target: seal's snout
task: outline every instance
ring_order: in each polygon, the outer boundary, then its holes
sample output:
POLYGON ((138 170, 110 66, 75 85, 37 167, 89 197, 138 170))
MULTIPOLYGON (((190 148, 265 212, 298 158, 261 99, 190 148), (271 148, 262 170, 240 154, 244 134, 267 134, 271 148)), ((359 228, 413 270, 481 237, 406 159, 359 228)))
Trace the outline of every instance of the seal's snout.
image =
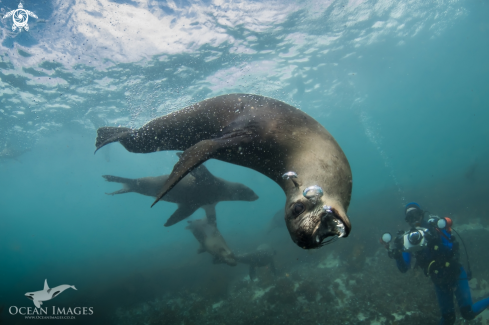
POLYGON ((315 241, 318 246, 322 246, 330 242, 331 240, 327 241, 323 243, 323 240, 329 237, 341 238, 346 237, 349 235, 351 227, 348 219, 343 218, 336 210, 329 206, 323 206, 322 210, 320 214, 320 222, 316 232, 313 235, 315 241))
POLYGON ((339 238, 348 236, 350 231, 351 226, 350 225, 349 220, 345 220, 331 207, 326 205, 322 207, 323 213, 321 217, 321 223, 326 225, 327 227, 331 228, 331 231, 335 233, 339 238))

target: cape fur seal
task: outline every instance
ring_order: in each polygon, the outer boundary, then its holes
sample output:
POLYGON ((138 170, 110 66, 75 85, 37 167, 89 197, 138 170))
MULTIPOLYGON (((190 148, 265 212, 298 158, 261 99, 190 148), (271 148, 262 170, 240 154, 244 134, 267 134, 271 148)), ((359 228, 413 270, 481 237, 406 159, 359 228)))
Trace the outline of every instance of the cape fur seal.
POLYGON ((283 217, 285 213, 285 210, 282 208, 276 212, 268 224, 266 233, 267 235, 271 233, 274 229, 279 229, 284 227, 285 226, 283 222, 283 217))
POLYGON ((285 219, 291 237, 296 244, 306 249, 319 247, 330 241, 322 242, 330 236, 346 237, 352 228, 346 213, 351 198, 352 182, 351 170, 347 158, 335 140, 322 125, 302 111, 283 102, 258 95, 242 94, 230 94, 207 99, 177 111, 152 120, 138 129, 115 127, 105 127, 97 129, 96 150, 112 142, 120 142, 128 151, 138 153, 147 153, 165 150, 184 150, 182 156, 170 175, 153 205, 181 180, 185 175, 205 161, 212 158, 254 169, 275 181, 284 191, 286 196, 285 219))
MULTIPOLYGON (((161 200, 178 204, 178 208, 170 217, 164 225, 168 227, 192 215, 197 209, 202 208, 205 210, 207 219, 215 221, 216 215, 215 206, 222 201, 256 201, 258 197, 253 190, 241 183, 230 182, 213 175, 209 171, 204 165, 201 165, 184 178, 166 195, 161 200)), ((124 187, 120 190, 105 194, 112 195, 133 192, 152 197, 157 197, 162 187, 170 175, 132 179, 108 175, 102 175, 108 181, 122 183, 124 187)))
POLYGON ((230 250, 221 234, 217 228, 216 223, 205 218, 192 221, 188 221, 189 225, 185 228, 190 230, 201 245, 197 253, 209 252, 214 258, 213 262, 217 264, 223 262, 231 266, 236 266, 237 264, 235 257, 232 251, 230 250))
POLYGON ((30 150, 31 149, 19 149, 10 146, 6 143, 3 148, 0 152, 0 161, 3 160, 11 159, 20 162, 19 157, 30 150))
POLYGON ((248 253, 237 255, 236 254, 235 258, 238 263, 248 264, 250 266, 249 271, 249 276, 253 281, 256 277, 256 267, 263 267, 270 266, 270 269, 274 276, 276 275, 276 271, 273 256, 277 253, 271 249, 268 245, 260 245, 255 251, 248 253))

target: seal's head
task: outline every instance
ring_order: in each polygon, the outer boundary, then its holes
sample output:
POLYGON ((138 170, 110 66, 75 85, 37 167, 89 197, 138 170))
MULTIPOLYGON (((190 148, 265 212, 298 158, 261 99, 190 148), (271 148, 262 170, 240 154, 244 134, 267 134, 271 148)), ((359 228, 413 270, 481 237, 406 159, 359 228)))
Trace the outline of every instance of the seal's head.
POLYGON ((346 214, 342 205, 336 200, 330 198, 324 197, 322 189, 318 186, 314 185, 304 189, 302 195, 296 195, 287 202, 285 213, 286 224, 292 239, 297 245, 305 249, 309 249, 318 248, 327 244, 336 238, 341 237, 347 237, 351 230, 351 224, 346 214))

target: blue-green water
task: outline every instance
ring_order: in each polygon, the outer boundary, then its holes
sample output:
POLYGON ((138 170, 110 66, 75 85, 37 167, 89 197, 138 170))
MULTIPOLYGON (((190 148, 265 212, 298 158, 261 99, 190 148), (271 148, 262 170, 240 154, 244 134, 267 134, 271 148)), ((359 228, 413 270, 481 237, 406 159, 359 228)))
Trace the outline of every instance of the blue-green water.
MULTIPOLYGON (((68 284, 77 286, 45 305, 74 306, 95 306, 95 315, 77 317, 76 321, 52 320, 43 323, 109 323, 118 307, 127 309, 165 294, 212 285, 212 274, 220 274, 231 282, 246 276, 247 268, 212 264, 210 256, 196 254, 198 244, 182 222, 169 228, 162 227, 177 205, 163 201, 151 208, 152 199, 135 194, 105 196, 120 186, 105 182, 101 176, 107 174, 133 178, 169 174, 178 159, 174 152, 131 154, 118 144, 112 144, 93 155, 96 129, 104 125, 138 127, 152 119, 209 97, 236 92, 260 94, 282 100, 305 111, 326 127, 344 150, 353 172, 353 193, 349 213, 353 227, 352 236, 325 247, 313 255, 294 246, 285 228, 265 234, 270 219, 285 203, 285 195, 274 182, 255 171, 217 161, 205 163, 212 173, 227 180, 244 183, 261 197, 255 202, 222 202, 216 207, 219 228, 232 250, 249 250, 264 242, 272 243, 280 254, 282 275, 335 252, 342 257, 360 244, 364 256, 373 256, 379 248, 376 241, 383 231, 404 227, 402 217, 403 205, 415 199, 435 213, 451 215, 456 222, 487 226, 489 107, 489 4, 485 1, 327 1, 125 1, 28 1, 21 2, 39 18, 29 18, 29 31, 12 31, 12 17, 0 20, 0 154, 0 306, 5 307, 0 317, 7 324, 36 323, 7 313, 10 306, 34 306, 23 294, 41 289, 46 278, 51 285, 68 284)), ((1 0, 1 16, 18 7, 17 1, 1 0)), ((218 292, 208 300, 211 305, 223 299, 218 292)), ((203 217, 201 209, 191 219, 203 217)))

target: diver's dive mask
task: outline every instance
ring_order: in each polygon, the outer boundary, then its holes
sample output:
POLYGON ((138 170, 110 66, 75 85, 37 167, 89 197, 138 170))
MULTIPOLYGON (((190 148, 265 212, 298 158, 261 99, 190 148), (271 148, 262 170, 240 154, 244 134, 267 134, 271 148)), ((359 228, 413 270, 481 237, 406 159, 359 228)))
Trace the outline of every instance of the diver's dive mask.
POLYGON ((411 207, 406 212, 405 217, 405 221, 411 225, 413 225, 419 222, 423 219, 424 215, 424 211, 421 210, 417 208, 411 207))

